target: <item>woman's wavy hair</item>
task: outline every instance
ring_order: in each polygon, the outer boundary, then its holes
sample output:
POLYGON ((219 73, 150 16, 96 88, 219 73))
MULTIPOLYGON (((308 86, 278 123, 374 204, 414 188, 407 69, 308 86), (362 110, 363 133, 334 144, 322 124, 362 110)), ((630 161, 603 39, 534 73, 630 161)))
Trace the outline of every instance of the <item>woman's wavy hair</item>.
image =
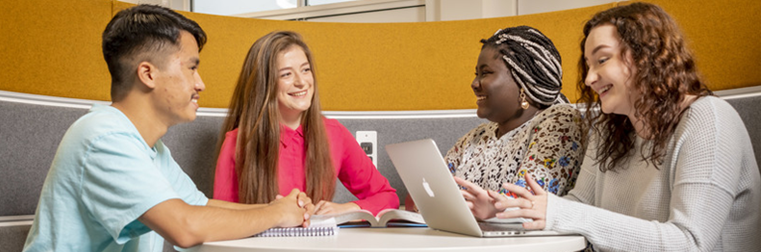
MULTIPOLYGON (((247 54, 230 103, 228 115, 224 121, 217 147, 218 154, 227 131, 238 128, 237 144, 235 153, 236 161, 235 167, 238 178, 239 201, 243 203, 267 203, 275 199, 278 192, 278 167, 280 136, 279 112, 277 99, 278 75, 277 55, 293 46, 298 46, 304 51, 311 66, 313 79, 315 74, 312 55, 308 47, 299 34, 291 31, 276 31, 263 36, 254 43, 247 54)), ((314 92, 310 107, 302 116, 302 127, 305 138, 306 158, 305 162, 306 188, 307 195, 317 202, 321 200, 332 200, 335 188, 334 168, 331 159, 330 150, 322 116, 316 78, 313 84, 314 92)))
POLYGON ((634 101, 635 116, 643 120, 645 129, 653 143, 648 150, 644 144, 640 150, 642 159, 653 164, 658 168, 666 154, 669 140, 679 122, 683 110, 680 106, 686 95, 706 96, 713 94, 701 79, 696 67, 693 53, 686 47, 683 35, 674 20, 658 6, 651 4, 639 2, 615 7, 598 13, 586 23, 583 30, 584 36, 580 44, 582 55, 578 62, 580 78, 577 85, 581 95, 579 102, 585 104, 587 109, 585 113, 586 123, 600 139, 596 147, 597 164, 603 172, 614 169, 629 159, 629 153, 634 147, 635 134, 633 124, 626 115, 608 114, 594 111, 601 106, 598 95, 584 83, 589 70, 584 57, 586 40, 591 30, 596 27, 608 24, 614 25, 621 42, 621 54, 633 73, 630 80, 633 87, 642 95, 634 101))

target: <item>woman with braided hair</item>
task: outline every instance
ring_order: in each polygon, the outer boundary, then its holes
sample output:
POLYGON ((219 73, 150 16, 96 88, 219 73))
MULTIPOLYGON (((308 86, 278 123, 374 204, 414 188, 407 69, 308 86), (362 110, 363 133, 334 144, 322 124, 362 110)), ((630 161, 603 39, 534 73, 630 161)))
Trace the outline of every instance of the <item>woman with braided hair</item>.
POLYGON ((598 12, 583 28, 584 38, 581 43, 582 55, 579 61, 581 100, 590 108, 585 117, 592 128, 589 147, 575 188, 562 198, 545 192, 543 188, 529 179, 532 193, 522 187, 507 184, 503 186, 520 198, 511 200, 502 198, 493 206, 498 209, 521 208, 497 214, 498 218, 530 217, 534 222, 523 223, 524 228, 577 233, 584 235, 594 250, 609 251, 757 251, 761 246, 758 208, 761 203, 761 179, 747 130, 737 112, 725 101, 714 96, 699 76, 693 55, 685 45, 684 37, 672 18, 660 7, 647 3, 633 3, 598 12))
POLYGON ((471 202, 474 215, 479 219, 487 219, 495 216, 497 210, 493 207, 494 199, 486 192, 499 190, 502 183, 526 185, 525 175, 530 173, 545 190, 562 195, 572 188, 579 169, 584 150, 581 115, 560 92, 562 73, 560 55, 551 40, 539 31, 526 25, 498 30, 490 39, 480 40, 483 44, 475 69, 475 78, 470 85, 476 97, 477 115, 490 121, 479 125, 464 136, 448 151, 445 158, 457 182, 466 188, 462 193, 471 202))

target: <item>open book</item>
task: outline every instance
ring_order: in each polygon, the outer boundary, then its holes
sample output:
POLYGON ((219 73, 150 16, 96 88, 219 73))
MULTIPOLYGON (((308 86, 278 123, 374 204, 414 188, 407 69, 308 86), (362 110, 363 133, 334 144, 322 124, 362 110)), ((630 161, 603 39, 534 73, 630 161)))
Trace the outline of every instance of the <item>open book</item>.
POLYGON ((427 227, 424 220, 420 214, 408 211, 396 209, 384 209, 376 217, 370 212, 366 210, 358 210, 338 214, 322 215, 314 215, 310 217, 310 226, 305 228, 303 227, 279 227, 267 229, 261 233, 254 235, 254 237, 290 237, 313 236, 329 236, 336 235, 340 227, 427 227))
POLYGON ((311 226, 317 226, 336 225, 340 227, 360 227, 364 226, 377 227, 405 227, 409 226, 426 227, 425 222, 422 216, 418 213, 397 209, 387 209, 380 211, 376 217, 369 211, 362 209, 338 214, 320 215, 315 215, 310 218, 311 222, 311 226))

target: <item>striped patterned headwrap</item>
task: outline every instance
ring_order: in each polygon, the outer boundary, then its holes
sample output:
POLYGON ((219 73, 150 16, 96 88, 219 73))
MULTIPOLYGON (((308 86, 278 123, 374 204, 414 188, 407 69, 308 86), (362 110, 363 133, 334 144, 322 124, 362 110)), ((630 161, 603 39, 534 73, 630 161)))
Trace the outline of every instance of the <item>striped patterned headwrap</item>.
POLYGON ((562 87, 562 78, 561 57, 551 40, 539 31, 531 27, 525 26, 517 26, 498 30, 493 36, 486 40, 481 40, 484 46, 489 45, 498 48, 513 77, 529 98, 539 104, 547 106, 558 103, 568 103, 567 98, 560 92, 562 87))

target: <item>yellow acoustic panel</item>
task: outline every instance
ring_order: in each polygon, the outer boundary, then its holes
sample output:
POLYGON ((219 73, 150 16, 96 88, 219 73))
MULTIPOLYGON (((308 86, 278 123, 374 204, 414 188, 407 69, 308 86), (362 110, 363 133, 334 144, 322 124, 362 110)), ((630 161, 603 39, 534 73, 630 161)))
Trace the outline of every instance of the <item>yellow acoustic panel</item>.
MULTIPOLYGON (((562 56, 564 73, 563 92, 573 101, 577 97, 576 84, 578 80, 576 65, 580 54, 579 47, 582 26, 594 13, 617 4, 606 4, 592 7, 521 16, 457 21, 406 23, 328 23, 261 20, 181 12, 199 23, 209 35, 209 40, 202 53, 200 72, 207 86, 199 101, 203 107, 227 107, 246 52, 256 39, 273 30, 293 30, 302 34, 314 53, 317 78, 324 110, 411 110, 476 108, 470 87, 480 46, 479 40, 490 36, 498 29, 511 26, 528 25, 538 28, 554 41, 562 56)), ((0 16, 1 30, 11 38, 0 41, 0 90, 88 99, 109 100, 109 76, 100 51, 100 36, 108 20, 117 11, 133 5, 116 1, 94 0, 49 0, 32 3, 26 1, 6 1, 0 4, 6 15, 0 16)), ((667 0, 652 0, 672 15, 681 26, 698 58, 698 66, 713 90, 760 85, 761 81, 759 36, 761 2, 748 0, 709 1, 667 0)))
POLYGON ((696 53, 698 70, 702 73, 710 88, 715 91, 720 90, 761 85, 761 1, 751 0, 701 0, 697 1, 683 0, 650 0, 671 14, 684 32, 690 48, 696 53))
MULTIPOLYGON (((612 5, 565 11, 548 15, 542 14, 500 18, 437 22, 401 23, 329 23, 278 21, 233 18, 190 13, 184 13, 196 21, 208 32, 209 40, 201 55, 202 59, 201 73, 208 89, 202 94, 202 106, 227 107, 246 52, 256 39, 273 30, 293 30, 302 34, 313 52, 321 100, 324 110, 414 110, 475 108, 475 98, 470 87, 474 74, 476 61, 481 47, 480 39, 490 37, 497 29, 527 24, 540 29, 556 42, 564 60, 573 64, 564 64, 564 71, 571 77, 575 76, 575 62, 578 57, 578 41, 580 37, 571 27, 580 27, 584 20, 592 13, 612 5)), ((566 77, 564 93, 573 95, 575 91, 572 80, 566 77)))
POLYGON ((0 32, 4 37, 0 42, 0 90, 65 97, 102 100, 109 100, 110 79, 101 50, 101 34, 111 17, 111 0, 41 0, 39 1, 0 1, 0 32))

